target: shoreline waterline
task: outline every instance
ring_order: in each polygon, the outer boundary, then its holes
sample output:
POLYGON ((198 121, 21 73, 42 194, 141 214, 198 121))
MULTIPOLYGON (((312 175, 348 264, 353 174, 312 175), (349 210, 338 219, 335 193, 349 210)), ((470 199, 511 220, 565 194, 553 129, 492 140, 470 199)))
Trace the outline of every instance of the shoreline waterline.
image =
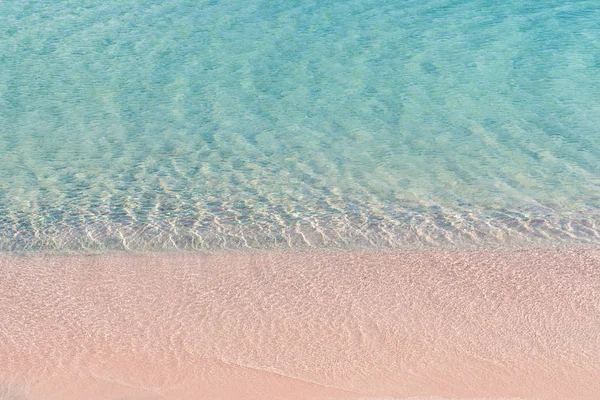
POLYGON ((596 378, 600 371, 600 249, 562 249, 558 250, 444 251, 326 251, 302 252, 282 251, 189 253, 0 256, 0 383, 11 382, 31 399, 203 399, 325 399, 434 397, 467 398, 591 398, 600 391, 596 378))

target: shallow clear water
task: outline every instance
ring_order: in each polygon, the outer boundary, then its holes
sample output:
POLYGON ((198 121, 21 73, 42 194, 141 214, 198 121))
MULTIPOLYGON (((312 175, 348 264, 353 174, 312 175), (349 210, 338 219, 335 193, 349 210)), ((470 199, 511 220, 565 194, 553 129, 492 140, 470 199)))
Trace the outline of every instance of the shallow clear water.
POLYGON ((600 6, 597 1, 372 1, 151 1, 81 0, 33 1, 16 0, 0 2, 0 250, 73 250, 94 249, 336 247, 474 246, 600 243, 600 6))

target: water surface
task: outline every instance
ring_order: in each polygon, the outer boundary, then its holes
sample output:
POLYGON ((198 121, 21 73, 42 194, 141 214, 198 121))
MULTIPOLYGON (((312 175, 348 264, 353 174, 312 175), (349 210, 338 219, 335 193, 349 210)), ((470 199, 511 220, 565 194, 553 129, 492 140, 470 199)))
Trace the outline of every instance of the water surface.
POLYGON ((309 1, 147 1, 85 0, 29 1, 17 0, 0 3, 0 249, 7 251, 34 250, 137 250, 171 248, 387 247, 600 244, 600 7, 596 1, 407 1, 387 0, 309 1))

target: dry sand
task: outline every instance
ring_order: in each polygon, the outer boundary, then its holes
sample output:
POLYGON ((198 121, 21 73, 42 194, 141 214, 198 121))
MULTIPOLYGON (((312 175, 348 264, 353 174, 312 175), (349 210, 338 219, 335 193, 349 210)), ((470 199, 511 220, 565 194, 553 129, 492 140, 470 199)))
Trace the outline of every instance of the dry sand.
POLYGON ((63 400, 126 399, 340 399, 383 398, 497 398, 600 399, 600 250, 530 250, 526 251, 320 252, 309 253, 275 252, 69 256, 0 256, 0 385, 10 388, 7 398, 63 400))

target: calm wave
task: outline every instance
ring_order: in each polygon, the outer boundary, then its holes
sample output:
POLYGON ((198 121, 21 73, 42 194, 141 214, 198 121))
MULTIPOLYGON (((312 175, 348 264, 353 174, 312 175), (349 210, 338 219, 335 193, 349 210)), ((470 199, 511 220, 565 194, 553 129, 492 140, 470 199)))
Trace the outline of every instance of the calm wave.
POLYGON ((40 250, 212 248, 471 246, 600 243, 600 9, 596 1, 365 1, 185 1, 12 1, 0 4, 0 250, 40 250))

